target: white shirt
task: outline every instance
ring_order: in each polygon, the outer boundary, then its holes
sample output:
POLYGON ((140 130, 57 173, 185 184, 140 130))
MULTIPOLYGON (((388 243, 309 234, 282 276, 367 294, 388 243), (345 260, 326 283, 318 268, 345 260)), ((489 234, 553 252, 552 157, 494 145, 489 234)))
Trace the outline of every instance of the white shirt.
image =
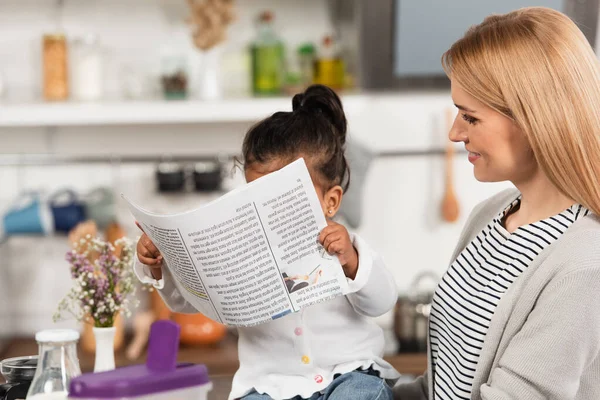
MULTIPOLYGON (((354 281, 349 279, 350 294, 310 306, 296 313, 253 327, 240 327, 238 346, 240 366, 234 377, 229 400, 240 398, 253 390, 267 394, 274 399, 288 399, 298 395, 305 398, 325 389, 333 380, 335 375, 371 367, 379 372, 382 378, 393 380, 398 378, 399 374, 390 364, 383 360, 384 339, 382 329, 371 319, 385 313, 394 307, 397 297, 397 291, 393 277, 386 268, 381 258, 358 236, 350 235, 359 256, 359 267, 354 281)), ((163 268, 163 279, 156 281, 151 277, 148 267, 138 262, 135 267, 138 278, 143 282, 155 284, 166 304, 175 312, 192 313, 197 312, 181 295, 173 283, 173 278, 167 268, 163 268)))
POLYGON ((555 241, 578 219, 587 215, 589 211, 580 205, 575 205, 552 217, 520 227, 510 234, 504 227, 502 221, 505 216, 520 203, 520 197, 515 200, 476 236, 459 255, 450 267, 437 287, 432 304, 432 310, 430 318, 430 337, 435 399, 470 399, 476 370, 490 322, 501 299, 509 288, 541 252, 555 241))

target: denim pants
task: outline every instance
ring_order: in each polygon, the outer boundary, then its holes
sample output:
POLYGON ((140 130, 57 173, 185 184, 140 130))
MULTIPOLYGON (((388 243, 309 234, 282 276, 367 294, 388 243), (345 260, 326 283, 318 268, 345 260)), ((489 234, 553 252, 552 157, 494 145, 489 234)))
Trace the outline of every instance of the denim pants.
MULTIPOLYGON (((338 376, 333 381, 323 392, 317 392, 307 399, 296 396, 288 400, 393 400, 391 388, 386 384, 385 380, 376 375, 372 370, 364 371, 357 371, 346 373, 338 376)), ((253 392, 241 398, 241 400, 273 400, 269 395, 253 392)))

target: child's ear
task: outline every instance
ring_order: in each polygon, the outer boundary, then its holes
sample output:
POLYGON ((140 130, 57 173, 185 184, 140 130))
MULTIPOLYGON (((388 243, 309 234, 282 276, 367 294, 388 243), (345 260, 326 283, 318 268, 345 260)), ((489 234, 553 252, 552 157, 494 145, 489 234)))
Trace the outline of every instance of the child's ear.
POLYGON ((343 190, 341 186, 337 185, 328 190, 325 194, 323 199, 324 213, 328 218, 334 217, 340 208, 343 195, 343 190))

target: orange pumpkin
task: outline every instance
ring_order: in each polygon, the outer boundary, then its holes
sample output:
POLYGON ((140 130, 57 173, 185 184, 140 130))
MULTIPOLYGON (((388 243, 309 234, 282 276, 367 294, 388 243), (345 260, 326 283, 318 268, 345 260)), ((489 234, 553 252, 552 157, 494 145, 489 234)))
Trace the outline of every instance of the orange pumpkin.
POLYGON ((157 291, 153 291, 151 298, 152 308, 157 319, 170 319, 179 324, 181 328, 180 339, 181 343, 187 345, 206 345, 215 344, 221 341, 225 336, 227 332, 227 328, 223 325, 212 320, 202 314, 184 314, 174 313, 167 307, 157 291))
POLYGON ((209 345, 218 343, 224 338, 227 332, 227 328, 223 325, 210 319, 202 314, 180 314, 176 313, 172 315, 172 320, 181 326, 180 342, 187 345, 209 345))

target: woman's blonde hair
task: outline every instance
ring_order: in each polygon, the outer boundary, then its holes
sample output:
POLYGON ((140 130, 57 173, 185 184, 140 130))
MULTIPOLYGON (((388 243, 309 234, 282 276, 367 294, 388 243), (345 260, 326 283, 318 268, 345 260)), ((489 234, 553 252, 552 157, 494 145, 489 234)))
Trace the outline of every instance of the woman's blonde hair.
POLYGON ((527 137, 537 161, 543 171, 560 191, 600 216, 600 64, 587 40, 572 20, 558 11, 541 7, 531 7, 517 10, 506 14, 487 17, 481 24, 474 26, 443 55, 442 62, 447 75, 477 100, 515 121, 527 137))

